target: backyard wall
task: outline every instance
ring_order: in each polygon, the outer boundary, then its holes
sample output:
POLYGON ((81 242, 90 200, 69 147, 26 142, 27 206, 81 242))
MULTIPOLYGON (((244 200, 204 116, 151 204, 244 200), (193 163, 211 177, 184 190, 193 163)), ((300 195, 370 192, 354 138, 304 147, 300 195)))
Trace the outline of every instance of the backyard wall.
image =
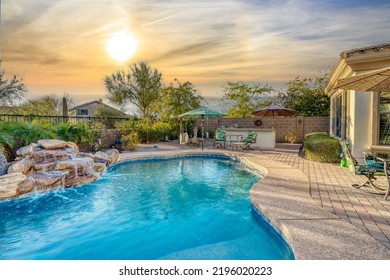
MULTIPOLYGON (((241 128, 270 128, 274 127, 276 131, 276 142, 285 142, 285 135, 289 132, 295 131, 299 136, 302 141, 304 135, 313 132, 325 132, 329 133, 329 129, 330 117, 306 117, 298 116, 296 117, 279 117, 271 118, 273 117, 239 118, 212 118, 204 120, 204 127, 205 131, 215 131, 217 127, 222 125, 230 127, 234 124, 241 128), (261 126, 255 126, 255 120, 261 120, 261 126)), ((201 120, 197 120, 197 125, 200 129, 201 125, 201 120)))

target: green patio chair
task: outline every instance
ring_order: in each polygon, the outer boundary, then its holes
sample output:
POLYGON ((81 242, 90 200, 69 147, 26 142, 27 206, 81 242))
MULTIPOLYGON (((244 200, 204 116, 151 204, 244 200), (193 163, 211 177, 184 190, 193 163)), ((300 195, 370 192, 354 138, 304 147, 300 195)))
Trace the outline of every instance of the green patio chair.
POLYGON ((241 141, 242 142, 237 142, 233 144, 233 147, 240 147, 242 150, 249 149, 252 144, 256 143, 257 136, 257 132, 253 131, 249 131, 248 136, 241 141))
POLYGON ((350 171, 356 175, 362 175, 366 177, 366 181, 363 183, 359 185, 360 184, 353 184, 352 187, 358 189, 359 189, 364 186, 369 186, 373 189, 376 190, 377 188, 373 181, 377 179, 374 175, 377 172, 376 169, 371 166, 364 164, 359 164, 359 163, 352 155, 349 149, 349 145, 344 141, 340 141, 344 157, 347 161, 347 166, 350 171))
POLYGON ((218 128, 216 132, 214 142, 214 149, 217 145, 218 146, 225 148, 226 146, 226 131, 224 129, 218 128))

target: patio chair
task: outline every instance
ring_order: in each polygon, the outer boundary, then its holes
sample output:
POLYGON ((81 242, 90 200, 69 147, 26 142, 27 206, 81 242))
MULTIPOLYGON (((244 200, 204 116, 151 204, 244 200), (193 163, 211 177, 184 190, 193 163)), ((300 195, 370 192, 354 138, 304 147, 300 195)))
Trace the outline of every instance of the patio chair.
POLYGON ((376 174, 383 173, 384 175, 384 161, 380 160, 375 156, 369 153, 363 152, 365 165, 366 165, 376 170, 376 174))
POLYGON ((214 149, 218 144, 221 147, 225 148, 226 146, 226 131, 223 129, 218 129, 216 132, 214 142, 214 149), (223 147, 222 145, 223 143, 223 147))
POLYGON ((390 161, 388 158, 387 160, 382 158, 377 157, 376 159, 381 162, 383 163, 383 171, 385 174, 387 181, 387 188, 388 189, 384 190, 383 189, 384 199, 387 200, 387 198, 390 194, 390 161))
POLYGON ((250 146, 255 143, 256 143, 257 136, 257 132, 253 131, 251 131, 247 134, 249 135, 240 142, 237 142, 233 144, 233 147, 237 147, 235 148, 241 147, 242 150, 248 149, 252 148, 250 146))
POLYGON ((349 170, 353 172, 356 175, 362 175, 366 177, 366 181, 363 183, 359 185, 360 184, 353 184, 352 187, 358 189, 359 189, 364 186, 369 186, 373 189, 376 190, 377 188, 373 182, 373 180, 374 180, 378 179, 373 175, 377 172, 376 169, 371 166, 367 165, 359 164, 359 163, 351 154, 347 144, 345 141, 340 141, 344 156, 346 158, 349 170))

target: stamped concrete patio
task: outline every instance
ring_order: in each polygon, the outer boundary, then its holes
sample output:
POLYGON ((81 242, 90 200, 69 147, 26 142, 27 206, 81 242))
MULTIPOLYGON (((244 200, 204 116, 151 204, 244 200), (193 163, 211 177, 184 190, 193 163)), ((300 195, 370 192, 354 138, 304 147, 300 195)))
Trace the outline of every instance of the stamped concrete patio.
MULTIPOLYGON (((299 144, 278 144, 276 148, 271 150, 259 150, 255 149, 243 152, 229 149, 212 148, 212 141, 205 142, 204 152, 226 153, 242 157, 253 165, 258 165, 265 168, 268 176, 252 189, 252 202, 285 234, 290 242, 298 259, 390 259, 390 201, 384 200, 383 196, 369 193, 364 190, 357 190, 349 187, 353 184, 363 182, 364 178, 352 174, 347 169, 335 164, 326 164, 309 161, 300 156, 299 144), (307 248, 317 247, 317 251, 312 252, 307 248), (275 191, 277 186, 282 193, 275 191), (313 226, 312 232, 306 229, 313 226)), ((198 148, 180 145, 176 141, 151 145, 140 145, 136 152, 121 154, 121 160, 149 156, 160 156, 184 153, 203 152, 198 148)), ((385 177, 378 177, 378 185, 385 185, 385 177)))

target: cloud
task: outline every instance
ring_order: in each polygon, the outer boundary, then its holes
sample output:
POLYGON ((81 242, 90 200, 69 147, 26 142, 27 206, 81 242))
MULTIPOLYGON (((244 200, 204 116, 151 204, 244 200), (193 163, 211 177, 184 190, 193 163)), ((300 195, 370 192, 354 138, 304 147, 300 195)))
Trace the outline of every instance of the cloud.
POLYGON ((139 41, 137 54, 128 63, 145 60, 162 72, 167 79, 179 77, 204 85, 216 84, 215 88, 227 80, 286 82, 296 76, 314 75, 334 64, 342 50, 389 41, 388 28, 390 24, 390 5, 385 1, 355 1, 253 0, 240 1, 236 0, 194 1, 171 0, 167 1, 148 0, 142 1, 117 0, 111 1, 63 0, 51 1, 5 0, 3 7, 3 34, 2 54, 4 66, 13 73, 34 77, 38 75, 50 78, 54 83, 61 75, 78 83, 99 84, 96 88, 101 91, 102 76, 126 65, 118 65, 108 57, 105 48, 106 40, 111 34, 126 29, 139 41))

